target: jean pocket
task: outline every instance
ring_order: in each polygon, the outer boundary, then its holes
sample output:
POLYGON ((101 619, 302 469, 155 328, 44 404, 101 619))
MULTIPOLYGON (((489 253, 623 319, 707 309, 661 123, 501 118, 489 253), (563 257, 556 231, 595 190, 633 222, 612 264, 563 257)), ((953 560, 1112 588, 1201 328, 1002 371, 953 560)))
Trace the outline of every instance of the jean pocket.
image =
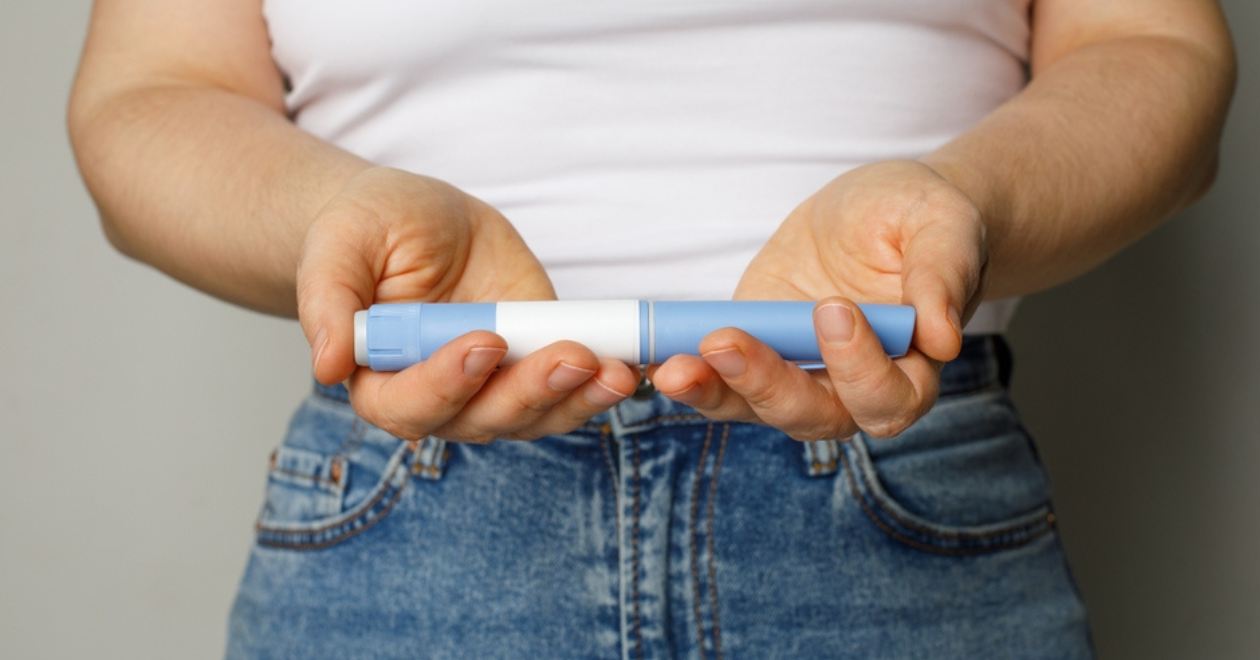
POLYGON ((911 547, 940 554, 962 555, 992 552, 1024 545, 1053 530, 1054 524, 1048 475, 1004 390, 994 389, 976 393, 942 398, 933 411, 896 438, 878 440, 859 434, 840 451, 844 474, 850 490, 872 522, 886 534, 911 547))
POLYGON ((284 443, 272 453, 269 466, 265 502, 256 525, 256 539, 260 546, 301 550, 328 548, 372 528, 392 510, 408 482, 422 448, 404 443, 359 420, 345 403, 312 396, 295 414, 284 443))

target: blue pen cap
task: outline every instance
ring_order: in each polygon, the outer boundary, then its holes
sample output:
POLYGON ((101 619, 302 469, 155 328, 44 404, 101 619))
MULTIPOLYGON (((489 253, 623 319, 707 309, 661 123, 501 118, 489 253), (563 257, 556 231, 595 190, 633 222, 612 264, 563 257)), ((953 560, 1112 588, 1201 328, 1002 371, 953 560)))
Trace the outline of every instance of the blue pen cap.
POLYGON ((365 311, 356 313, 356 361, 360 364, 379 371, 399 371, 422 360, 420 333, 420 305, 374 305, 365 311), (358 330, 361 317, 363 321, 363 331, 358 330))
POLYGON ((357 363, 379 371, 399 371, 426 359, 444 345, 462 335, 475 330, 495 330, 495 304, 489 303, 447 304, 439 303, 411 303, 407 304, 378 304, 355 314, 355 354, 357 363))

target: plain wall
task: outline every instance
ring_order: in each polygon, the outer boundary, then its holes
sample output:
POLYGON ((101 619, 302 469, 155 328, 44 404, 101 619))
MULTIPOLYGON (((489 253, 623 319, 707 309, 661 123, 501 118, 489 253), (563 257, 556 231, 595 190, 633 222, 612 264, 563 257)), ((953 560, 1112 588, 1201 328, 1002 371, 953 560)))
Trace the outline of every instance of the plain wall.
MULTIPOLYGON (((0 374, 0 606, 0 658, 211 658, 221 656, 226 615, 250 542, 268 455, 308 385, 309 354, 296 324, 239 310, 182 286, 113 252, 100 233, 93 207, 78 178, 63 129, 66 96, 87 21, 89 2, 0 3, 0 374)), ((1259 6, 1250 0, 1225 1, 1239 45, 1242 73, 1217 187, 1205 200, 1099 270, 1060 289, 1026 299, 1010 333, 1016 352, 1015 394, 1054 478, 1061 532, 1092 613, 1099 652, 1106 659, 1192 658, 1249 659, 1260 657, 1260 531, 1260 342, 1260 140, 1254 119, 1260 115, 1259 6)))

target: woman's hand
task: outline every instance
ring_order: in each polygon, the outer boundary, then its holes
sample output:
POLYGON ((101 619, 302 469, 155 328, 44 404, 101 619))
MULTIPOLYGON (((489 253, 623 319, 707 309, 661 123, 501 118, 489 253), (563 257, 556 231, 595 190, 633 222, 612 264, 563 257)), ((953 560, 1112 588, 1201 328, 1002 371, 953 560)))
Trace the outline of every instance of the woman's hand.
POLYGON ((738 285, 735 298, 766 300, 821 300, 813 315, 826 370, 804 371, 745 333, 729 328, 712 333, 699 345, 702 357, 676 356, 650 373, 660 392, 714 419, 756 421, 771 425, 800 440, 848 437, 860 429, 880 438, 901 432, 930 409, 938 394, 940 366, 960 352, 963 324, 980 302, 987 258, 984 225, 978 210, 967 196, 927 166, 910 160, 866 165, 837 178, 793 211, 754 259, 738 285), (906 357, 890 360, 854 302, 909 304, 916 308, 917 318, 912 346, 906 357))
POLYGON ((299 262, 297 291, 300 322, 313 350, 313 368, 317 379, 327 385, 348 379, 353 406, 368 421, 401 438, 414 440, 431 434, 455 441, 488 442, 499 437, 529 439, 569 431, 633 392, 639 377, 633 369, 615 360, 600 360, 587 348, 572 342, 560 342, 495 371, 508 346, 502 338, 490 332, 473 332, 448 344, 427 360, 398 373, 378 373, 354 365, 353 314, 376 302, 545 300, 556 298, 546 273, 510 223, 492 207, 443 182, 395 170, 376 168, 361 173, 327 204, 310 227, 299 262))

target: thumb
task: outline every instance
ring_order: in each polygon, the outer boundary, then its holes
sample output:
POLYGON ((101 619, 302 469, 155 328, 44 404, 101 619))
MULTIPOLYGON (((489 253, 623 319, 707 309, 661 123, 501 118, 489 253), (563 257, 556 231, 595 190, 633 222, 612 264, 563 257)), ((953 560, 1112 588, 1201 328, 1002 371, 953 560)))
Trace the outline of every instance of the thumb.
POLYGON ((981 227, 967 228, 965 223, 943 221, 930 224, 915 235, 905 249, 902 274, 903 303, 914 306, 918 317, 913 341, 915 346, 931 359, 941 362, 953 360, 961 350, 963 325, 979 300, 986 258, 981 227))
POLYGON ((372 304, 378 269, 364 256, 372 252, 361 248, 372 241, 371 237, 361 235, 348 237, 337 231, 334 222, 316 222, 308 233, 299 264, 297 276, 298 313, 300 324, 312 350, 312 369, 316 379, 327 386, 343 381, 355 371, 353 314, 372 304))

